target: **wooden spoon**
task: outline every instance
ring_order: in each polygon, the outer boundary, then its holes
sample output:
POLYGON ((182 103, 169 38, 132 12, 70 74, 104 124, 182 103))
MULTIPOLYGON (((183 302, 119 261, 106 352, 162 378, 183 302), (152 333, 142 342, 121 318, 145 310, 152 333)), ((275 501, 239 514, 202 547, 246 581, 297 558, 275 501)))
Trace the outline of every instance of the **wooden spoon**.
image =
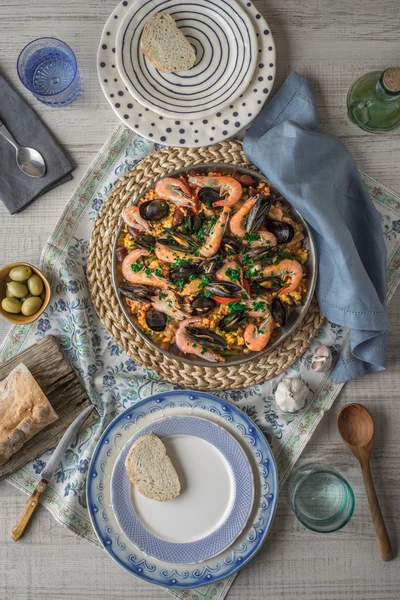
POLYGON ((359 462, 361 467, 377 541, 381 558, 385 561, 392 560, 392 550, 391 545, 381 511, 375 489, 370 468, 369 458, 374 436, 374 425, 372 417, 368 410, 363 406, 359 404, 348 404, 342 408, 338 415, 338 428, 341 436, 345 444, 351 452, 355 455, 359 462))

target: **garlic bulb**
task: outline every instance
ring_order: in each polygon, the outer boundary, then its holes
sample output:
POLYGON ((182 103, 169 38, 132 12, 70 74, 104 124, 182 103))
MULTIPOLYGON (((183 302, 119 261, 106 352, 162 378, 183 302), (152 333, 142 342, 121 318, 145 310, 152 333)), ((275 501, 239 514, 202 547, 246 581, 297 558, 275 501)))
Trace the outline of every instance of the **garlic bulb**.
POLYGON ((320 372, 324 372, 329 370, 332 364, 332 355, 330 350, 327 346, 319 345, 313 353, 311 366, 313 371, 320 372))
POLYGON ((282 412, 293 413, 298 411, 304 407, 309 391, 308 387, 299 379, 284 378, 278 385, 275 391, 275 401, 277 405, 282 412))

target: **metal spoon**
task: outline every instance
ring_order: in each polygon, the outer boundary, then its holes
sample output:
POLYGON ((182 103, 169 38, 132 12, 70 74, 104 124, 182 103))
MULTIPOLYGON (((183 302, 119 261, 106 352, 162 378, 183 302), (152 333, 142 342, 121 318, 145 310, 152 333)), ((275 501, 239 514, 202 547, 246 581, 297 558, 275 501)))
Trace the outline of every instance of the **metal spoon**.
POLYGON ((370 469, 369 458, 374 436, 374 425, 372 417, 368 410, 363 406, 359 404, 348 404, 342 408, 338 415, 338 426, 339 432, 347 448, 355 455, 359 462, 361 467, 377 541, 381 558, 386 561, 392 560, 392 550, 390 541, 380 508, 370 469))
POLYGON ((16 141, 0 119, 0 135, 6 139, 16 150, 16 161, 19 168, 28 176, 38 178, 42 177, 46 171, 46 165, 43 156, 35 149, 27 147, 21 147, 16 141))

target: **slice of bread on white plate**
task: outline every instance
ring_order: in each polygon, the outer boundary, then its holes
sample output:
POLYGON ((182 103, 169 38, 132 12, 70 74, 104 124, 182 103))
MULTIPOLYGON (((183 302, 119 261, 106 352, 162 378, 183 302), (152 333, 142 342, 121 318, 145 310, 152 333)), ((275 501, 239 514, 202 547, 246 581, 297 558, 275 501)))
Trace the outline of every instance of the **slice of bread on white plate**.
POLYGON ((188 40, 177 26, 173 18, 169 14, 162 12, 153 14, 144 27, 141 39, 141 50, 154 66, 158 70, 164 72, 172 72, 189 70, 194 65, 196 58, 195 51, 188 40))
POLYGON ((132 446, 125 461, 125 466, 128 474, 133 484, 138 490, 142 494, 148 498, 159 501, 169 501, 177 497, 180 493, 180 482, 176 471, 171 460, 167 455, 165 446, 161 439, 154 434, 147 434, 137 440, 132 446))

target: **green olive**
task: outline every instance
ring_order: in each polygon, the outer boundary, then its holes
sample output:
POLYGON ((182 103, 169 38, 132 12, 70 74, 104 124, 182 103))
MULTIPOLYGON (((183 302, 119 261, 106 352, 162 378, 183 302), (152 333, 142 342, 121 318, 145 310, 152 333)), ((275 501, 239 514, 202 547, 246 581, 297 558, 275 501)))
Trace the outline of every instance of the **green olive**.
POLYGON ((21 311, 23 315, 27 316, 31 316, 38 312, 42 305, 42 299, 36 296, 33 296, 24 301, 22 305, 21 311))
POLYGON ((7 290, 10 294, 16 298, 23 298, 28 295, 29 291, 28 292, 28 288, 24 283, 13 281, 8 283, 7 284, 7 290))
POLYGON ((2 308, 5 312, 10 313, 17 314, 21 312, 21 309, 22 305, 21 301, 15 298, 7 297, 9 298, 4 298, 1 303, 2 308))
POLYGON ((9 290, 8 289, 7 287, 6 290, 6 295, 7 299, 9 297, 13 297, 13 296, 9 290))
POLYGON ((27 285, 31 294, 35 296, 39 296, 43 291, 44 286, 42 278, 38 275, 37 274, 33 274, 29 278, 27 282, 27 285))
POLYGON ((10 278, 14 281, 20 282, 24 282, 25 281, 32 275, 32 271, 29 267, 25 266, 17 266, 19 267, 14 267, 9 273, 10 278))

